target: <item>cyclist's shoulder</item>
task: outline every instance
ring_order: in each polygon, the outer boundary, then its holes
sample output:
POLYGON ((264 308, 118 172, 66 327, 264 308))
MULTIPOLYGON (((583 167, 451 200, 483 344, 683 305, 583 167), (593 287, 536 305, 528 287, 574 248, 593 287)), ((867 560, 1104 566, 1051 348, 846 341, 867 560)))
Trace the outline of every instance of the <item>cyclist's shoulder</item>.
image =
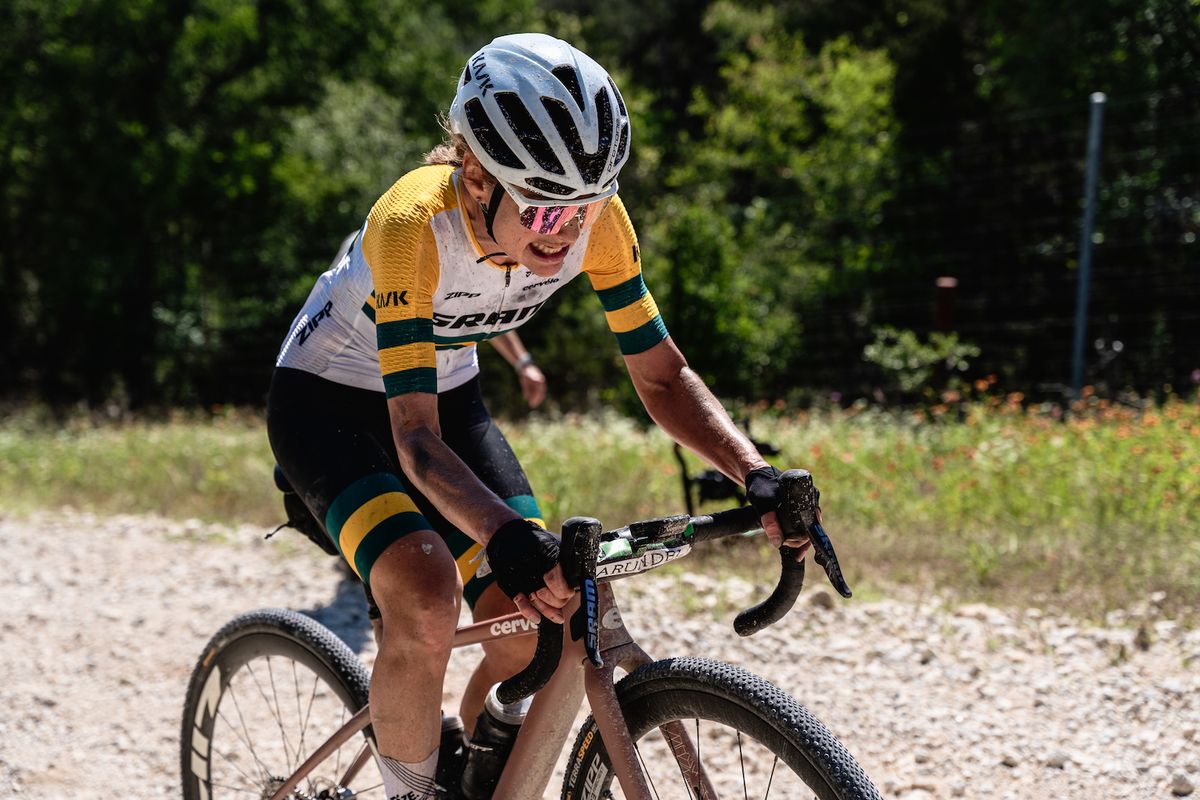
POLYGON ((372 224, 384 227, 399 225, 427 224, 436 214, 456 206, 457 202, 454 181, 454 167, 447 165, 429 165, 419 167, 403 175, 376 201, 369 218, 372 224))
POLYGON ((601 216, 596 220, 590 233, 583 268, 583 272, 611 271, 615 269, 634 270, 638 268, 640 254, 638 248, 636 232, 625 207, 619 196, 613 196, 601 216))

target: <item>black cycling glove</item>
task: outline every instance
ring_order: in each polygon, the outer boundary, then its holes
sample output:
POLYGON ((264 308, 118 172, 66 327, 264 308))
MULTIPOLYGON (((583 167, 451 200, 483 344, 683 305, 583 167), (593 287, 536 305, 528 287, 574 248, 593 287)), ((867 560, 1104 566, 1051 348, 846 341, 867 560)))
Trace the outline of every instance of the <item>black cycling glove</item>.
POLYGON ((501 526, 490 539, 486 547, 487 559, 498 584, 507 596, 512 598, 519 594, 528 595, 545 586, 543 575, 558 563, 560 546, 558 538, 529 520, 523 519, 513 519, 501 526))
POLYGON ((758 513, 760 517, 767 513, 777 511, 779 503, 778 495, 780 487, 779 479, 782 474, 779 470, 771 466, 757 468, 749 472, 745 479, 745 485, 748 502, 758 513))

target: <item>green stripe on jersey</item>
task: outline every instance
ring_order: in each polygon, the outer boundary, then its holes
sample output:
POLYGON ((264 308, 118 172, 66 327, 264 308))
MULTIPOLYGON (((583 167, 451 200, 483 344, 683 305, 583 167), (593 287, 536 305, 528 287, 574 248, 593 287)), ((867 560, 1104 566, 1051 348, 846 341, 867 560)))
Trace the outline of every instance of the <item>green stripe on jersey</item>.
POLYGON ((418 342, 433 342, 433 330, 432 319, 424 318, 411 319, 378 323, 376 330, 377 346, 381 350, 391 347, 401 346, 418 342))
POLYGON ((640 273, 624 282, 608 289, 600 290, 596 292, 606 312, 617 311, 639 300, 649 292, 640 273))
POLYGON ((620 350, 623 355, 634 355, 645 351, 667 338, 668 333, 661 317, 656 315, 653 319, 631 331, 616 334, 620 350))
POLYGON ((383 380, 387 397, 389 398, 409 393, 420 392, 437 394, 437 372, 436 367, 419 367, 383 375, 383 380))

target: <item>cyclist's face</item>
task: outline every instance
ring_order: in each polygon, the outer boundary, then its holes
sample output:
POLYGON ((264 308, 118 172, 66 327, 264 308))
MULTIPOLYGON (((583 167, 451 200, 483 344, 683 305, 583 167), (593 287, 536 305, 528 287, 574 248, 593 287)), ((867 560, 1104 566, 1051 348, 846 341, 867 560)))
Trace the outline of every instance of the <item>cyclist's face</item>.
MULTIPOLYGON (((578 240, 581 232, 580 218, 574 217, 556 233, 545 235, 535 232, 522 224, 518 205, 505 191, 500 192, 500 205, 493 223, 494 240, 498 248, 537 275, 547 277, 555 275, 560 271, 572 245, 578 240)), ((489 249, 487 243, 486 223, 480 205, 491 201, 495 183, 484 178, 479 162, 468 153, 464 160, 464 183, 473 201, 468 209, 476 236, 485 250, 489 249)))

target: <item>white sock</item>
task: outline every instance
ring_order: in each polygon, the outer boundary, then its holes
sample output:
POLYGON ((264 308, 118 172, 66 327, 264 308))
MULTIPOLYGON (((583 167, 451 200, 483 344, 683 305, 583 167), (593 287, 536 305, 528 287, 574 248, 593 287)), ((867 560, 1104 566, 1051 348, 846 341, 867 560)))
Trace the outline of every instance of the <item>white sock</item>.
POLYGON ((387 800, 432 800, 436 797, 434 777, 439 749, 435 748, 433 752, 419 763, 405 763, 381 755, 383 784, 387 800))

